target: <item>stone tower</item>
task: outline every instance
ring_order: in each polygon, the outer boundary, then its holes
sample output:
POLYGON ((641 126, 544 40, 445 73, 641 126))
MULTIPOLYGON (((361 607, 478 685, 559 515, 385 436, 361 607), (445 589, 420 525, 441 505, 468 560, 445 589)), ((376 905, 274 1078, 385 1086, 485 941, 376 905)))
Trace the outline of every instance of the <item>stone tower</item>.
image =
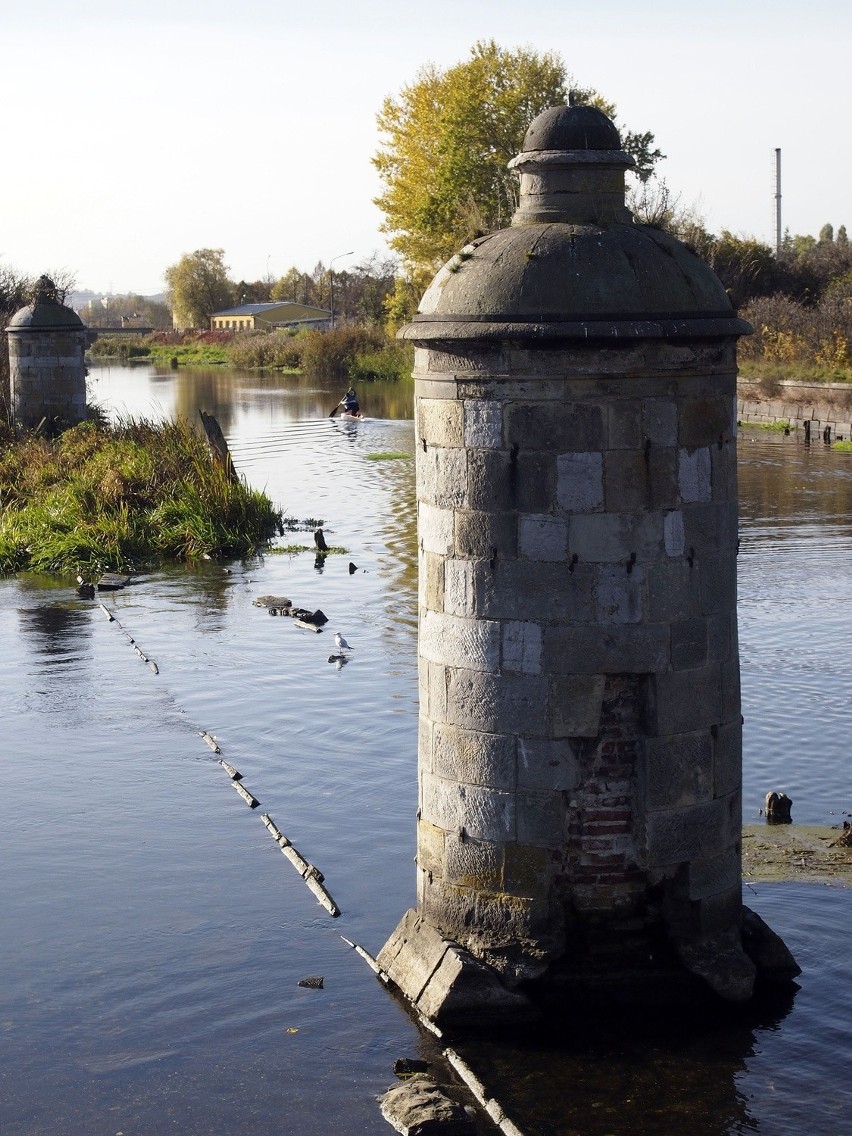
POLYGON ((751 997, 757 969, 787 980, 798 970, 782 943, 741 902, 741 721, 736 613, 737 504, 735 395, 737 338, 752 329, 736 316, 718 278, 691 250, 665 232, 636 223, 624 203, 624 173, 633 163, 609 118, 591 107, 557 107, 536 117, 512 166, 520 173, 520 203, 509 228, 474 240, 440 270, 402 336, 415 344, 420 690, 417 910, 407 913, 380 955, 381 966, 428 1017, 440 1020, 523 1014, 525 993, 559 989, 594 999, 656 988, 701 988, 738 1002, 751 997))
POLYGON ((88 331, 77 314, 59 301, 53 282, 43 275, 35 287, 32 303, 16 312, 6 330, 9 344, 11 412, 13 422, 26 429, 35 429, 45 418, 48 432, 83 421, 86 416, 85 350, 88 342, 88 331))

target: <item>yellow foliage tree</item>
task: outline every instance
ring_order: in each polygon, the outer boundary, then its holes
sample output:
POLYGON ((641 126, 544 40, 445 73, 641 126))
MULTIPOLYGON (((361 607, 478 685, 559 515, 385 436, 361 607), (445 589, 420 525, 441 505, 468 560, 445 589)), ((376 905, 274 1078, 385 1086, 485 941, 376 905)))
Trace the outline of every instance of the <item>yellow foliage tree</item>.
MULTIPOLYGON (((377 118, 383 142, 373 161, 386 188, 375 201, 386 217, 382 229, 391 235, 389 243, 401 256, 405 273, 412 280, 429 275, 472 237, 508 224, 516 205, 516 176, 505 167, 521 149, 526 131, 533 119, 545 109, 568 102, 569 75, 559 54, 523 48, 508 52, 491 40, 477 42, 467 60, 446 70, 428 64, 396 98, 387 97, 377 118)), ((653 134, 623 134, 623 144, 637 160, 641 176, 647 176, 662 154, 653 148, 653 134)), ((573 102, 594 104, 614 118, 616 108, 591 88, 580 88, 571 83, 573 102)))

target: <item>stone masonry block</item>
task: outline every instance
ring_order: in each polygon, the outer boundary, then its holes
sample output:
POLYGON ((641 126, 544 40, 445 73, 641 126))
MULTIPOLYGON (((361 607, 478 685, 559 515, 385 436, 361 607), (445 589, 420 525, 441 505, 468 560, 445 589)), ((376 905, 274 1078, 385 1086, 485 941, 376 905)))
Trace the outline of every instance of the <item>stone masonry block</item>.
POLYGON ((444 555, 448 555, 452 553, 454 541, 454 512, 450 509, 437 508, 422 501, 418 507, 418 534, 421 551, 444 555))
POLYGON ((649 494, 648 474, 649 470, 644 453, 640 450, 615 450, 606 452, 604 456, 605 484, 605 509, 611 512, 620 512, 638 511, 647 507, 649 494))
POLYGON ((465 667, 470 670, 493 671, 498 670, 500 659, 500 624, 494 621, 479 620, 434 612, 426 610, 421 616, 419 632, 419 654, 426 659, 452 667, 465 667))
POLYGON ((420 870, 440 876, 444 874, 445 854, 445 842, 446 834, 443 829, 421 819, 418 823, 417 832, 417 864, 420 870))
POLYGON ((531 621, 512 621, 503 624, 502 643, 502 668, 507 671, 531 674, 539 674, 541 670, 542 638, 542 631, 539 624, 531 621))
POLYGON ((686 545, 695 549, 700 556, 713 555, 736 547, 738 531, 736 502, 688 503, 683 510, 685 539, 686 545))
POLYGON ((730 438, 720 449, 717 445, 711 448, 713 492, 714 500, 723 501, 737 502, 737 468, 735 435, 730 438))
POLYGON ((517 793, 517 839, 519 844, 537 847, 560 848, 565 840, 565 805, 562 793, 545 791, 524 790, 517 793))
POLYGON ((467 481, 464 494, 464 503, 467 509, 482 512, 489 512, 498 503, 505 512, 514 509, 514 496, 515 486, 513 482, 513 470, 510 455, 506 450, 467 450, 467 481))
POLYGON ((662 547, 663 529, 662 516, 659 512, 647 513, 593 513, 573 515, 570 520, 569 531, 569 549, 583 561, 602 562, 627 561, 634 552, 640 562, 657 560, 662 547))
POLYGON ((721 725, 714 740, 713 750, 714 772, 714 794, 719 797, 735 792, 742 784, 742 727, 739 717, 735 721, 721 725))
POLYGON ((734 610, 736 605, 737 582, 736 553, 735 548, 727 552, 714 557, 706 556, 700 560, 700 599, 702 613, 708 615, 722 614, 734 610))
POLYGON ((545 732, 548 688, 547 677, 480 672, 458 667, 449 669, 447 695, 447 722, 461 728, 493 733, 521 733, 540 736, 545 732))
POLYGON ((709 661, 708 652, 708 619, 696 617, 691 619, 676 622, 671 625, 671 648, 673 669, 681 670, 704 666, 709 661))
POLYGON ((712 496, 712 463, 709 449, 701 448, 693 450, 681 449, 679 453, 679 482, 681 499, 685 502, 693 502, 710 501, 712 496))
POLYGON ((738 719, 741 714, 741 696, 739 659, 735 657, 721 663, 722 687, 722 700, 721 721, 728 722, 738 719))
POLYGON ((646 815, 646 833, 648 864, 651 868, 715 857, 724 853, 732 843, 729 832, 728 811, 724 801, 716 800, 681 809, 650 812, 646 815))
POLYGON ((429 447, 458 448, 464 446, 463 414, 463 405, 459 401, 447 399, 426 399, 418 397, 415 401, 416 420, 415 429, 418 440, 425 441, 429 447))
POLYGON ((455 834, 446 838, 446 855, 443 874, 445 879, 450 883, 472 888, 495 892, 502 890, 503 882, 503 846, 467 838, 462 843, 455 834))
POLYGON ((652 447, 647 456, 649 476, 649 508, 670 510, 676 508, 680 503, 680 497, 678 475, 678 451, 676 447, 652 447))
POLYGON ((673 559, 669 562, 649 565, 646 570, 649 601, 649 617, 652 622, 670 622, 689 618, 702 614, 700 590, 700 574, 697 564, 690 566, 687 558, 673 559))
POLYGON ((462 823, 467 837, 482 841, 491 841, 499 844, 516 839, 516 799, 515 794, 494 789, 475 786, 462 786, 460 790, 462 797, 462 823))
POLYGON ((439 964, 447 948, 447 944, 439 932, 418 916, 416 911, 408 910, 378 955, 377 960, 380 967, 409 998, 416 1000, 439 964))
POLYGON ((687 399, 680 404, 680 442, 682 446, 691 448, 716 444, 720 436, 724 439, 730 437, 732 416, 731 412, 732 398, 724 397, 687 399))
POLYGON ((611 450, 620 449, 632 450, 641 448, 642 440, 642 427, 641 402, 636 399, 619 399, 610 402, 607 406, 607 431, 606 448, 611 450))
POLYGON ((647 398, 642 400, 642 429, 644 437, 656 445, 669 446, 677 445, 678 420, 678 407, 676 403, 670 400, 661 398, 647 398))
POLYGON ((578 763, 574 749, 567 738, 553 740, 545 739, 527 739, 519 737, 517 741, 517 782, 519 788, 564 791, 574 790, 579 781, 578 763))
POLYGON ((476 614, 475 609, 476 590, 475 585, 475 565, 471 560, 447 559, 444 562, 444 611, 448 614, 465 617, 472 617, 476 614))
POLYGON ((741 859, 739 846, 735 845, 717 856, 691 862, 688 869, 688 897, 692 900, 702 900, 709 897, 727 893, 734 889, 741 890, 741 859))
POLYGON ((644 570, 637 565, 629 574, 623 566, 602 565, 598 569, 598 578, 596 590, 596 620, 600 625, 615 624, 637 624, 644 620, 644 570))
POLYGON ((553 871, 553 857, 550 849, 533 845, 509 843, 504 848, 504 888, 508 894, 518 896, 547 896, 553 871))
POLYGON ((691 732, 717 725, 721 719, 721 673, 719 664, 711 664, 704 667, 681 671, 671 671, 653 676, 651 682, 651 735, 661 736, 691 732))
POLYGON ((416 464, 417 495, 419 501, 446 509, 458 508, 464 505, 467 486, 467 464, 466 451, 459 449, 450 449, 433 447, 424 452, 418 452, 416 464))
POLYGON ((498 734, 464 730, 444 724, 434 724, 432 740, 431 769, 444 780, 453 780, 469 784, 508 790, 514 789, 516 781, 516 738, 510 734, 498 734))
POLYGON ((439 612, 444 611, 444 601, 445 559, 436 553, 423 553, 420 559, 420 570, 418 580, 418 599, 420 607, 439 612))
POLYGON ((565 520, 546 515, 526 515, 519 518, 519 553, 529 559, 543 561, 560 562, 565 560, 567 548, 568 526, 565 520))
POLYGON ((663 519, 663 537, 666 554, 670 557, 679 557, 683 555, 686 545, 683 512, 680 510, 665 512, 663 519))
POLYGON ((510 459, 510 481, 512 493, 512 506, 521 512, 536 513, 546 513, 553 507, 556 491, 556 468, 551 454, 538 452, 526 453, 522 451, 516 455, 514 462, 510 459))
POLYGON ((551 403, 543 403, 511 406, 508 411, 508 443, 526 450, 555 449, 563 451, 599 451, 603 449, 605 438, 605 419, 602 405, 587 404, 566 404, 558 400, 551 403))
POLYGON ((722 612, 707 617, 708 651, 708 662, 725 661, 737 653, 738 634, 737 629, 737 615, 735 610, 727 612, 722 612))
POLYGON ((651 810, 678 809, 713 799, 713 773, 712 740, 708 730, 648 739, 644 759, 647 807, 651 810))
POLYGON ((580 737, 596 737, 599 732, 605 678, 603 674, 568 674, 554 677, 552 681, 552 716, 553 736, 557 738, 580 737))
POLYGON ((560 508, 569 513, 587 513, 602 510, 604 502, 603 455, 599 452, 573 452, 560 454, 557 458, 557 473, 556 498, 560 508))
POLYGON ((486 563, 476 574, 476 612, 483 618, 528 620, 544 622, 574 620, 585 623, 593 616, 593 571, 587 566, 577 565, 575 572, 569 572, 566 565, 547 562, 512 561, 503 563, 498 560, 493 569, 486 563))
POLYGON ((498 449, 503 446, 503 402, 495 400, 471 400, 464 401, 464 445, 469 448, 481 448, 498 449))
POLYGON ((449 781, 421 769, 420 774, 420 802, 421 820, 446 832, 459 832, 465 823, 464 802, 461 790, 464 787, 457 782, 449 781))
POLYGON ((647 625, 549 627, 544 628, 542 664, 544 671, 555 674, 660 673, 670 667, 670 630, 666 624, 651 624, 647 625))
POLYGON ((455 512, 455 529, 454 542, 458 556, 490 559, 496 553, 499 559, 514 558, 517 554, 517 515, 513 512, 502 512, 496 513, 480 511, 460 510, 455 512))
MULTIPOLYGON (((442 664, 430 662, 421 656, 422 661, 426 666, 426 680, 428 713, 430 718, 436 722, 446 721, 448 710, 448 686, 449 672, 442 664)), ((421 679, 420 688, 422 702, 423 680, 421 671, 421 679)))

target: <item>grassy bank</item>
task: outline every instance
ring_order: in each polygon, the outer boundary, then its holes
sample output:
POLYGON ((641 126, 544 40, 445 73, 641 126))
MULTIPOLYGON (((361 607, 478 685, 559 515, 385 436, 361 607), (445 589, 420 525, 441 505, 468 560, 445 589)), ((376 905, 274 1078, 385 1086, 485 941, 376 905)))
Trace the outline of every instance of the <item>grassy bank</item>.
POLYGON ((285 372, 307 371, 316 374, 362 381, 392 381, 410 375, 413 361, 413 349, 392 339, 381 327, 344 326, 330 331, 308 330, 294 333, 285 330, 240 333, 218 331, 156 332, 146 336, 100 337, 89 349, 90 358, 130 363, 143 360, 166 366, 224 366, 285 372))
POLYGON ((107 570, 127 571, 169 560, 190 560, 203 556, 242 556, 257 550, 283 529, 281 515, 263 493, 250 489, 243 480, 230 478, 212 459, 205 439, 183 422, 157 423, 130 419, 113 426, 88 421, 50 441, 41 438, 7 439, 0 450, 0 573, 22 570, 91 576, 107 570))

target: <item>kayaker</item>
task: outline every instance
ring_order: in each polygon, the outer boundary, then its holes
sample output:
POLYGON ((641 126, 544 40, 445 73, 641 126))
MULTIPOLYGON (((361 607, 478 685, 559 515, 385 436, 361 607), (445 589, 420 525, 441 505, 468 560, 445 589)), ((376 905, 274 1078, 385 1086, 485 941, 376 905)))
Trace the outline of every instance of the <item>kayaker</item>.
POLYGON ((360 408, 356 394, 351 385, 341 401, 341 405, 344 412, 353 416, 357 416, 360 412, 360 408))

